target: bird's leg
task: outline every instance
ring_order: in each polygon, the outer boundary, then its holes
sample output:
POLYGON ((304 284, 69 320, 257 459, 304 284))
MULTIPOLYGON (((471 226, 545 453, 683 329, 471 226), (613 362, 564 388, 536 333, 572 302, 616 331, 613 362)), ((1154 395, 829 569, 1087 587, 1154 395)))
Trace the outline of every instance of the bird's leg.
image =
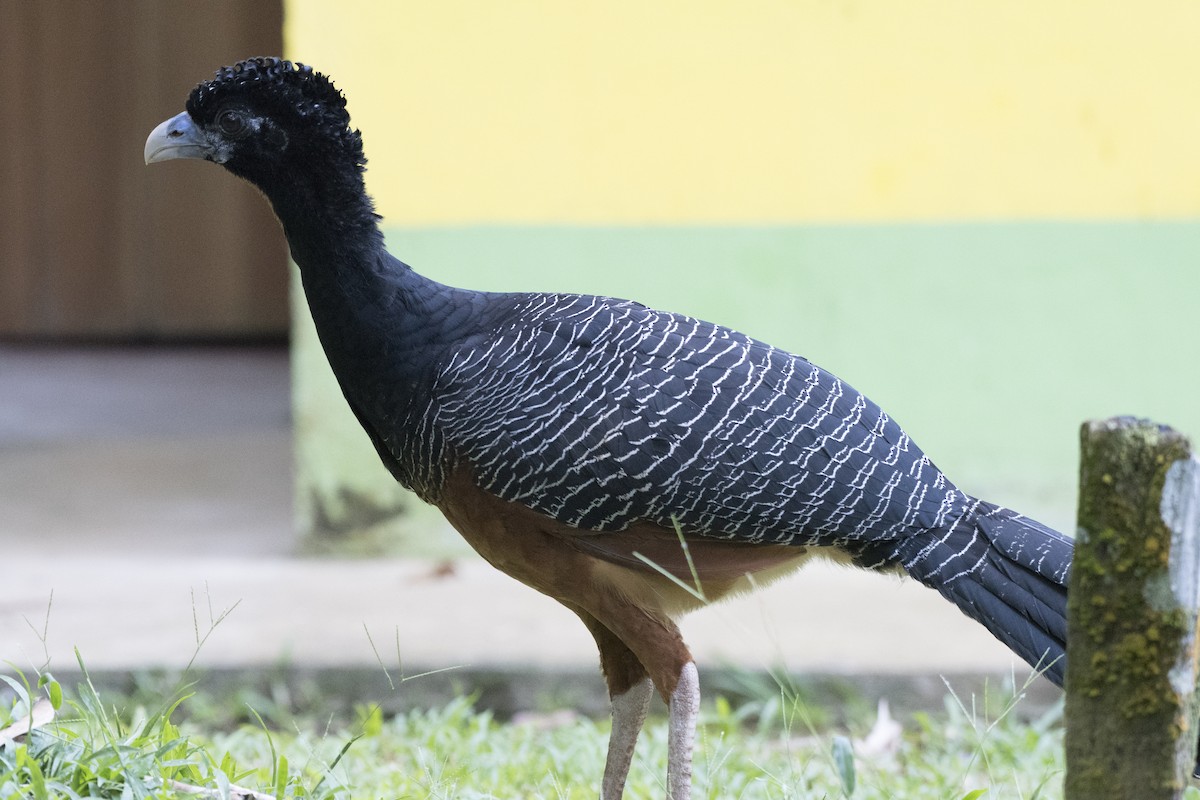
POLYGON ((669 701, 668 762, 668 773, 667 780, 668 800, 689 800, 691 785, 692 755, 699 708, 700 694, 697 670, 694 663, 690 661, 683 666, 669 701))
POLYGON ((612 724, 601 790, 601 800, 619 800, 622 796, 637 739, 644 723, 653 690, 653 684, 642 664, 622 640, 594 617, 581 609, 573 608, 593 635, 599 651, 602 670, 608 686, 611 706, 612 724))
MULTIPOLYGON (((657 691, 668 704, 670 717, 667 786, 668 800, 689 800, 692 754, 699 703, 698 675, 691 655, 683 641, 675 624, 668 619, 631 604, 626 598, 602 595, 594 607, 594 617, 602 622, 602 627, 624 645, 621 649, 610 648, 609 653, 629 652, 620 663, 627 668, 636 663, 642 676, 648 675, 657 691)), ((614 672, 610 672, 601 638, 593 628, 593 634, 601 645, 601 655, 612 696, 620 696, 612 691, 614 672)), ((615 741, 610 740, 610 757, 614 756, 615 741)), ((616 731, 614 714, 614 737, 616 731)))
POLYGON ((644 723, 654 686, 648 676, 622 693, 611 697, 612 726, 601 790, 601 800, 619 800, 622 796, 632 759, 637 738, 644 723))

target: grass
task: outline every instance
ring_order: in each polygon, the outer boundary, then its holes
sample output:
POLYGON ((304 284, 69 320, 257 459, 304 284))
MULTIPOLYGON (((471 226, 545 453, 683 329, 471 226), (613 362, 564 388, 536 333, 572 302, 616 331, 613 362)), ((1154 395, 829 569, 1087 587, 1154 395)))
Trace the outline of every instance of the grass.
MULTIPOLYGON (((196 693, 186 685, 173 692, 108 697, 95 688, 85 669, 78 687, 64 689, 49 673, 3 677, 9 700, 0 705, 0 730, 16 723, 24 732, 30 708, 55 709, 53 720, 13 740, 0 733, 0 800, 85 797, 130 798, 239 797, 234 786, 278 798, 594 798, 603 768, 608 724, 574 715, 543 715, 504 722, 464 697, 440 707, 385 718, 376 706, 362 706, 345 720, 319 719, 276 706, 265 697, 260 708, 213 710, 233 701, 196 693), (252 720, 214 726, 213 719, 252 720)), ((1062 737, 1057 708, 1030 722, 1018 720, 1019 691, 1000 702, 962 700, 948 693, 943 710, 906 717, 901 737, 872 755, 849 743, 866 737, 872 714, 838 728, 827 723, 837 715, 810 706, 800 695, 776 685, 775 692, 735 705, 718 695, 704 707, 696 750, 694 794, 695 798, 916 798, 1046 800, 1061 797, 1062 737)), ((652 717, 639 745, 626 797, 662 797, 666 758, 666 720, 652 717)))

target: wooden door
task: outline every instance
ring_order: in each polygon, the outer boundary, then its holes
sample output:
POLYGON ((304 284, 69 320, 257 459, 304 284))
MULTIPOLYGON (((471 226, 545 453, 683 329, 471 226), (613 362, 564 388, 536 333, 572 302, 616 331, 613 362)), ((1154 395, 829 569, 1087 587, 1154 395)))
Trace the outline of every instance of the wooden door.
POLYGON ((218 67, 249 56, 279 54, 282 49, 282 1, 180 3, 145 0, 114 2, 0 0, 0 336, 11 338, 146 339, 268 337, 285 334, 288 325, 286 247, 267 205, 254 190, 213 165, 177 161, 145 168, 142 153, 147 134, 159 122, 181 111, 189 90, 218 67))

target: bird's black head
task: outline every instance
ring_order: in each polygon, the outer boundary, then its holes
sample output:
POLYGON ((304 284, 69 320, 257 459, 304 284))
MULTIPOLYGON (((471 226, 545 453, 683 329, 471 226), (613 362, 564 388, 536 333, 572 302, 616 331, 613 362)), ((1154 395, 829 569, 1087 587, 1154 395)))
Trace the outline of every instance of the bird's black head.
POLYGON ((366 163, 359 131, 351 129, 345 98, 327 77, 304 65, 277 58, 252 58, 218 70, 214 78, 195 87, 186 101, 186 112, 164 122, 148 138, 145 151, 147 164, 177 158, 200 158, 218 163, 268 192, 284 173, 293 179, 314 169, 361 173, 366 163))
POLYGON ((309 67, 277 58, 253 58, 219 69, 214 78, 195 87, 186 101, 186 110, 156 127, 147 140, 144 152, 146 163, 191 158, 213 161, 257 186, 270 200, 283 225, 297 261, 306 253, 344 249, 353 238, 371 248, 381 243, 372 201, 365 191, 363 172, 366 164, 360 132, 351 128, 345 99, 328 78, 309 67))

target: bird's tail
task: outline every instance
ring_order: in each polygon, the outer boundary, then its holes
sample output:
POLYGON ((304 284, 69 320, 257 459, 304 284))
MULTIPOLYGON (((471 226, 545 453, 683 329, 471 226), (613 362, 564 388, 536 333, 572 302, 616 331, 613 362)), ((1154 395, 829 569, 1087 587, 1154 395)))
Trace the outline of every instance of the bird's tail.
POLYGON ((1057 685, 1063 685, 1066 667, 1066 629, 1067 585, 1073 554, 1073 540, 1033 520, 1003 508, 981 501, 946 530, 916 537, 905 543, 898 555, 906 571, 918 581, 938 591, 1057 685))

